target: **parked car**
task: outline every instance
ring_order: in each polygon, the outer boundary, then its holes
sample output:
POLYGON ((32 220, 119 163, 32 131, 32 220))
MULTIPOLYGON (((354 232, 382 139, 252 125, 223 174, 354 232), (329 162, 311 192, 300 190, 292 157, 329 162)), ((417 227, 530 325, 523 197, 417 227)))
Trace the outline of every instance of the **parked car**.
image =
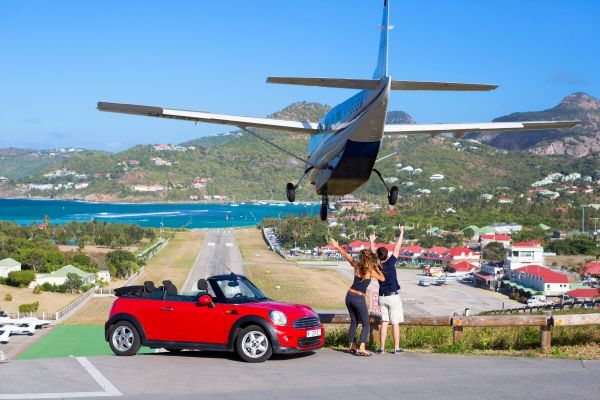
POLYGON ((418 283, 419 286, 423 286, 424 287, 430 286, 430 283, 428 281, 424 280, 420 280, 418 283))
POLYGON ((446 284, 446 278, 444 277, 438 277, 435 282, 436 287, 437 286, 441 286, 446 284))
POLYGON ((242 275, 231 274, 211 277, 207 280, 201 278, 197 285, 199 292, 193 295, 181 295, 170 281, 163 281, 163 286, 157 289, 152 282, 145 282, 144 286, 133 286, 117 289, 115 293, 118 297, 113 304, 109 318, 105 325, 105 337, 116 356, 134 356, 142 345, 154 348, 164 348, 171 352, 178 352, 184 349, 193 349, 219 351, 235 351, 246 362, 261 362, 270 358, 272 354, 284 354, 312 351, 323 347, 325 334, 318 315, 308 306, 282 303, 267 298, 252 282, 242 275))

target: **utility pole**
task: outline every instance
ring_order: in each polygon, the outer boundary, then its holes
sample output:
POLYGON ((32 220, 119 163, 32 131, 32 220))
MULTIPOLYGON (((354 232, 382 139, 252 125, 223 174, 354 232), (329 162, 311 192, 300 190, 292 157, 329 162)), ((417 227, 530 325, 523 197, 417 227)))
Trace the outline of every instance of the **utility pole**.
POLYGON ((582 220, 581 222, 582 226, 581 230, 582 234, 585 234, 585 207, 589 206, 587 205, 581 205, 582 213, 582 220))

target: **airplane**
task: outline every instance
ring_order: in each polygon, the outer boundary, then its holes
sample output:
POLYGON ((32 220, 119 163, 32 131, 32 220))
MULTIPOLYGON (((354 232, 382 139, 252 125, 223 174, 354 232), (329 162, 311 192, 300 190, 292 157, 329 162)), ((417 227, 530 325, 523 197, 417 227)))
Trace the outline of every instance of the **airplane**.
POLYGON ((8 343, 10 339, 10 335, 11 331, 8 329, 6 329, 0 328, 0 343, 2 344, 6 344, 8 343))
POLYGON ((33 323, 18 325, 5 324, 0 326, 0 330, 4 331, 4 332, 8 331, 10 335, 27 335, 31 336, 35 334, 35 326, 33 323))
POLYGON ((46 326, 50 325, 50 321, 39 319, 35 317, 26 317, 15 319, 7 317, 0 317, 0 325, 12 325, 20 327, 28 326, 29 325, 33 325, 35 328, 40 329, 46 326))
POLYGON ((528 131, 533 130, 573 128, 579 121, 540 121, 434 124, 386 124, 386 119, 390 90, 433 91, 490 91, 496 89, 498 85, 462 83, 393 80, 388 71, 389 31, 394 27, 389 24, 390 0, 384 0, 378 58, 372 79, 280 77, 268 77, 267 83, 354 89, 361 90, 357 94, 331 109, 320 122, 296 121, 250 117, 129 104, 98 102, 97 109, 103 111, 235 126, 303 162, 305 169, 297 183, 287 183, 286 194, 289 201, 293 202, 300 183, 307 177, 321 199, 320 217, 324 222, 327 218, 329 195, 345 195, 353 192, 369 180, 372 172, 376 173, 387 190, 388 203, 394 206, 398 197, 398 190, 396 186, 389 187, 378 170, 374 168, 375 163, 395 153, 377 159, 384 135, 438 135, 452 132, 457 139, 468 132, 528 131), (253 128, 268 129, 310 135, 306 158, 295 155, 256 132, 253 128))

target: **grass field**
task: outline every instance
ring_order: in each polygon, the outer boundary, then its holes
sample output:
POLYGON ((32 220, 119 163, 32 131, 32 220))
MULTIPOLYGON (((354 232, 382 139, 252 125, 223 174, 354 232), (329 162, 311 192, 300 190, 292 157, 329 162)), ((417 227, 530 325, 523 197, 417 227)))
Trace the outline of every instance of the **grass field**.
MULTIPOLYGON (((99 325, 81 325, 77 326, 61 325, 54 328, 42 338, 16 357, 17 360, 41 358, 46 358, 76 356, 92 356, 113 354, 104 338, 104 327, 99 325)), ((143 347, 139 352, 154 352, 155 350, 143 347)))
MULTIPOLYGON (((193 264, 197 254, 201 248, 203 243, 204 233, 199 231, 188 231, 184 232, 178 232, 168 245, 153 257, 149 259, 143 273, 133 284, 141 284, 147 280, 153 280, 157 286, 161 286, 163 280, 169 279, 178 287, 182 287, 193 264)), ((64 323, 74 325, 87 324, 103 324, 106 320, 112 304, 114 297, 98 297, 92 299, 83 307, 64 323)))
POLYGON ((294 303, 306 304, 316 309, 324 310, 331 309, 336 310, 345 308, 344 299, 351 282, 335 271, 303 268, 298 266, 295 262, 285 260, 275 253, 269 250, 262 237, 261 231, 253 228, 236 230, 235 235, 240 246, 240 250, 250 278, 267 296, 276 300, 294 303))

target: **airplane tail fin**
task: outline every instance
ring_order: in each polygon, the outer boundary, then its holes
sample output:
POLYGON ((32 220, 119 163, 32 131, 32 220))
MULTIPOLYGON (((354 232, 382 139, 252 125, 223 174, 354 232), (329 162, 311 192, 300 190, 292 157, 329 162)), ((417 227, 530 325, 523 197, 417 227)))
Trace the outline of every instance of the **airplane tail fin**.
POLYGON ((389 31, 394 28, 389 23, 389 6, 390 0, 384 0, 383 14, 381 26, 380 25, 381 32, 377 65, 372 78, 378 80, 384 77, 388 76, 388 47, 389 31))

